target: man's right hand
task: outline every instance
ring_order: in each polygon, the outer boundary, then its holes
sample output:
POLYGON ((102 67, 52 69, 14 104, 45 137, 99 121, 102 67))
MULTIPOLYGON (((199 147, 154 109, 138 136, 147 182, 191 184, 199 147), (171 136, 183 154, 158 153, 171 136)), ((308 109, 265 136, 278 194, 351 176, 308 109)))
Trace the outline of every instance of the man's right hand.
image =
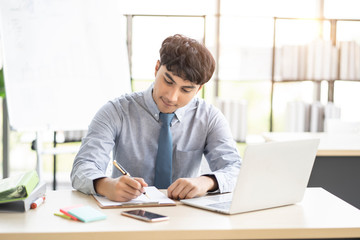
POLYGON ((134 178, 127 176, 123 176, 114 179, 107 177, 94 180, 94 187, 96 192, 101 195, 106 196, 109 200, 121 202, 125 202, 133 199, 145 192, 144 187, 146 187, 149 185, 141 178, 134 178))

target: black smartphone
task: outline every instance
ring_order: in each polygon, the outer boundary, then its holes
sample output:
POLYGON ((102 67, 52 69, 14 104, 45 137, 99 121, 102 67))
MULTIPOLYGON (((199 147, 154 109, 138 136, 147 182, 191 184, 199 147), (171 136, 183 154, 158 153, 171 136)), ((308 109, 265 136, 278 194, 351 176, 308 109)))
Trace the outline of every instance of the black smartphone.
POLYGON ((137 219, 149 222, 156 222, 168 220, 169 218, 170 217, 166 216, 151 212, 140 209, 136 209, 136 210, 123 211, 121 214, 125 216, 131 217, 137 219))

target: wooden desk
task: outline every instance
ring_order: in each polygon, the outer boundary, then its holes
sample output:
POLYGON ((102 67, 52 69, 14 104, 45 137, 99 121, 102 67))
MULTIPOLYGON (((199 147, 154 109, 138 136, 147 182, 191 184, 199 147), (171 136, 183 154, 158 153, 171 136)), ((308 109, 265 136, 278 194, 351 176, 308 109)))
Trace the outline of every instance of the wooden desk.
POLYGON ((172 207, 161 207, 147 208, 147 210, 166 215, 170 217, 169 221, 154 223, 147 223, 120 215, 121 209, 102 209, 98 208, 93 198, 76 191, 67 190, 53 191, 48 192, 46 202, 38 208, 24 213, 0 213, 0 238, 9 240, 16 239, 55 239, 93 239, 100 240, 129 239, 133 240, 142 239, 252 239, 339 238, 360 238, 360 211, 337 197, 320 188, 308 188, 303 201, 294 205, 249 213, 238 214, 230 216, 199 209, 180 204, 172 207), (58 212, 58 208, 81 203, 98 209, 107 215, 107 220, 88 223, 78 222, 61 218, 53 215, 54 212, 58 212))
POLYGON ((360 209, 360 193, 359 189, 360 183, 360 134, 339 134, 317 133, 300 133, 278 132, 274 132, 270 133, 264 133, 263 136, 267 141, 276 141, 309 138, 319 138, 320 142, 316 159, 312 171, 308 186, 311 187, 321 187, 341 198, 356 207, 360 209))

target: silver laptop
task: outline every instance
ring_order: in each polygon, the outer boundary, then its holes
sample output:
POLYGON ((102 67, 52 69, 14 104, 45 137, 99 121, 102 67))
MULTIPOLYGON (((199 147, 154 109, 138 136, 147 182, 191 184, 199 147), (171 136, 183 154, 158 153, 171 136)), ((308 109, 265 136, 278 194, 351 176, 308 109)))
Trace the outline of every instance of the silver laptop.
POLYGON ((197 198, 181 200, 182 203, 193 206, 226 214, 233 214, 258 210, 276 207, 293 204, 301 201, 308 183, 319 144, 319 139, 309 139, 305 140, 301 140, 281 142, 273 142, 250 145, 246 148, 242 164, 234 191, 230 193, 215 195, 209 195, 197 198))

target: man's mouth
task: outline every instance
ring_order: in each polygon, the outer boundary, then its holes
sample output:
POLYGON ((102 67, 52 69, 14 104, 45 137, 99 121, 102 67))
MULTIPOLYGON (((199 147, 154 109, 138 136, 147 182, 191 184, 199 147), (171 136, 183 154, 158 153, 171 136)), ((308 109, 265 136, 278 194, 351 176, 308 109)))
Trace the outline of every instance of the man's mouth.
POLYGON ((160 98, 164 104, 165 106, 170 107, 174 107, 175 105, 167 102, 167 101, 162 98, 160 98))

